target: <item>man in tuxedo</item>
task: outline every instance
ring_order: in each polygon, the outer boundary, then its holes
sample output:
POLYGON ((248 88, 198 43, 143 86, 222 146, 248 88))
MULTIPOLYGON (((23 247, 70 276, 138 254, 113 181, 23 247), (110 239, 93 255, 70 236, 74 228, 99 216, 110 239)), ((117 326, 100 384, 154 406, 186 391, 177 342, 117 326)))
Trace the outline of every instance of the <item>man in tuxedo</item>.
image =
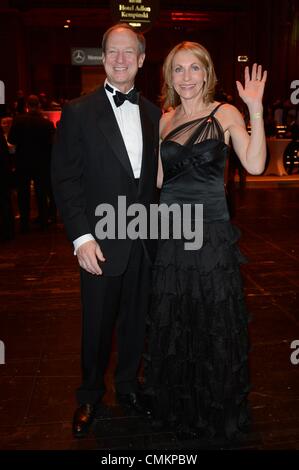
POLYGON ((138 69, 142 67, 145 56, 145 38, 126 24, 119 24, 108 29, 102 38, 103 63, 107 77, 103 86, 93 93, 70 102, 64 107, 53 150, 52 177, 55 197, 69 237, 74 244, 74 249, 80 266, 82 311, 82 382, 76 393, 79 406, 75 412, 73 422, 73 436, 81 437, 87 434, 95 414, 96 406, 100 403, 105 392, 104 375, 110 355, 112 333, 116 323, 118 361, 115 374, 115 386, 117 398, 121 405, 132 408, 141 413, 145 411, 140 399, 138 388, 137 373, 144 345, 145 321, 149 298, 151 264, 155 253, 155 242, 150 240, 112 239, 97 240, 95 226, 99 219, 95 214, 96 207, 103 203, 111 204, 117 212, 118 196, 126 196, 127 206, 137 202, 147 207, 156 201, 156 182, 158 162, 158 127, 160 112, 158 108, 136 92, 134 82, 138 69))

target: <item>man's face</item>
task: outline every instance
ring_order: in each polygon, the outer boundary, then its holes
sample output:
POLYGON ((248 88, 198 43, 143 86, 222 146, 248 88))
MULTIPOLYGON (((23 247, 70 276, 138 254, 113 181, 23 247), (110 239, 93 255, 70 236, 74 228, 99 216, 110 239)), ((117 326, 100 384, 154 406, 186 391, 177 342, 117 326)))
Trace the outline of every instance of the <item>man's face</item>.
POLYGON ((145 54, 140 54, 138 47, 138 43, 137 36, 131 31, 120 27, 109 34, 106 44, 106 50, 103 57, 103 62, 108 81, 110 83, 121 91, 125 93, 134 86, 134 80, 137 73, 138 69, 142 67, 145 56, 145 54))

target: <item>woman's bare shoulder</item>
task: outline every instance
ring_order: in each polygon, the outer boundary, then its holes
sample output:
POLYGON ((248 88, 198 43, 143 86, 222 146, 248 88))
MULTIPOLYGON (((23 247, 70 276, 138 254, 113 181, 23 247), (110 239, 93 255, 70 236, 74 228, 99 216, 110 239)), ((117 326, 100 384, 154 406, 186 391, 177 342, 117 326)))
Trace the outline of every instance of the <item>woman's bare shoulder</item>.
POLYGON ((221 113, 225 116, 230 117, 237 118, 242 116, 240 112, 234 105, 227 103, 223 103, 219 109, 219 113, 221 113))
POLYGON ((219 111, 217 111, 216 116, 218 118, 222 125, 223 129, 227 130, 231 128, 231 126, 235 126, 236 125, 244 127, 245 126, 244 119, 242 115, 238 109, 235 106, 228 103, 224 103, 219 109, 219 111))

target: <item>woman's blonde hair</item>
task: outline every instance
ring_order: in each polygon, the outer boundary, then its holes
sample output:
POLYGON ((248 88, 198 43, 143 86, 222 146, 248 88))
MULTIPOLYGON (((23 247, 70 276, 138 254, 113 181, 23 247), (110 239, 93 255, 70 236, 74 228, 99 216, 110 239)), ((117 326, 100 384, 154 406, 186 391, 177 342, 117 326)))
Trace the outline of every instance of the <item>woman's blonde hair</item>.
POLYGON ((184 41, 175 46, 169 53, 166 58, 163 65, 163 75, 164 81, 162 89, 162 95, 161 100, 163 103, 163 108, 167 109, 171 107, 174 108, 179 105, 181 101, 179 96, 172 85, 172 70, 173 60, 176 53, 182 50, 188 51, 195 55, 196 57, 204 67, 206 74, 206 79, 203 88, 203 101, 208 104, 213 101, 214 93, 217 80, 212 60, 209 53, 201 44, 194 42, 184 41))

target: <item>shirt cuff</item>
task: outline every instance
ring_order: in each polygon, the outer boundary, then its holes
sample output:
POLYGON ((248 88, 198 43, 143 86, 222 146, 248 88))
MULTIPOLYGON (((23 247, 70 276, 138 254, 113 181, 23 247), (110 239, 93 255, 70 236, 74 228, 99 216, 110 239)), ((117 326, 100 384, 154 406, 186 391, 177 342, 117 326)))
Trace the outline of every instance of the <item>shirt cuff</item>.
POLYGON ((83 244, 88 241, 90 241, 95 240, 92 234, 86 234, 77 238, 73 241, 74 249, 74 255, 78 254, 77 253, 78 248, 83 244))

